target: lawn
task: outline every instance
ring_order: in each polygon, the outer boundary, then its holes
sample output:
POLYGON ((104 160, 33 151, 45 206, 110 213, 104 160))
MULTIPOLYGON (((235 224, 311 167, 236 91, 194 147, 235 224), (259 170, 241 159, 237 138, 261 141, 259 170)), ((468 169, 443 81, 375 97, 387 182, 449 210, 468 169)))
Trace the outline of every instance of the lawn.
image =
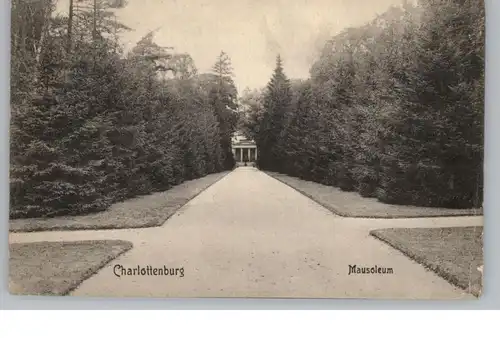
POLYGON ((45 231, 58 230, 85 230, 108 229, 140 228, 160 226, 180 208, 203 191, 224 177, 228 172, 212 174, 198 179, 187 181, 166 191, 138 197, 114 204, 106 211, 80 216, 69 216, 49 218, 16 219, 10 221, 10 232, 17 232, 45 231))
POLYGON ((356 192, 347 192, 335 187, 304 180, 278 173, 270 172, 265 172, 270 176, 278 180, 305 195, 329 210, 338 215, 346 217, 375 218, 406 218, 429 217, 456 216, 482 216, 482 210, 476 209, 451 209, 441 208, 393 205, 383 203, 374 198, 363 197, 356 192))
POLYGON ((98 241, 58 242, 42 242, 10 244, 9 275, 9 290, 11 294, 22 295, 66 295, 112 260, 133 247, 131 242, 116 240, 100 240, 98 241))
POLYGON ((477 268, 483 264, 483 227, 450 227, 448 228, 405 228, 372 230, 370 234, 399 250, 412 259, 433 271, 451 283, 477 296, 481 295, 482 285, 482 277, 477 268))

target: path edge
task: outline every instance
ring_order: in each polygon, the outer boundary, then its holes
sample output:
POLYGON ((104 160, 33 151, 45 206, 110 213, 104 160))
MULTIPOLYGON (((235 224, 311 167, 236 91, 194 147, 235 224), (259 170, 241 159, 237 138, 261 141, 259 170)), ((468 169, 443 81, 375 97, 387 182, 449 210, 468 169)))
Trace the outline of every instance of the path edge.
MULTIPOLYGON (((480 214, 473 214, 469 213, 465 214, 457 214, 435 215, 389 215, 384 216, 374 215, 353 215, 349 213, 342 211, 337 208, 320 201, 312 195, 297 188, 285 181, 280 179, 265 171, 260 170, 268 176, 284 184, 305 196, 309 198, 318 204, 322 206, 334 214, 340 217, 347 218, 370 219, 407 219, 430 218, 441 218, 448 217, 446 218, 459 217, 484 217, 484 212, 480 214)), ((289 176, 295 178, 297 177, 289 176)), ((319 184, 321 183, 313 182, 319 184)))
POLYGON ((482 293, 482 287, 478 292, 470 288, 470 289, 461 285, 457 279, 448 273, 438 265, 433 265, 425 262, 418 254, 414 254, 405 249, 403 246, 396 243, 392 241, 388 238, 379 233, 379 230, 387 230, 392 228, 386 228, 382 229, 374 229, 369 232, 370 236, 382 242, 401 253, 408 258, 427 269, 454 286, 476 297, 477 299, 481 297, 482 293))
MULTIPOLYGON (((66 290, 65 290, 59 294, 43 295, 33 295, 36 296, 50 296, 54 297, 61 296, 68 296, 72 292, 78 288, 81 284, 95 275, 106 266, 110 263, 126 253, 133 249, 133 243, 130 241, 118 239, 112 240, 91 240, 69 241, 61 241, 61 243, 76 243, 89 242, 102 241, 115 242, 123 246, 117 254, 111 254, 99 264, 92 268, 90 268, 82 274, 81 279, 69 285, 66 290)), ((32 294, 20 293, 11 293, 9 287, 8 289, 9 294, 13 296, 32 296, 32 294)), ((28 242, 31 243, 39 243, 45 241, 37 241, 35 242, 28 242)), ((9 279, 10 277, 10 268, 9 270, 9 279)))
POLYGON ((275 180, 291 188, 306 197, 310 199, 314 202, 326 209, 337 216, 344 218, 352 217, 345 213, 341 212, 327 204, 318 200, 318 199, 314 197, 308 193, 303 191, 284 181, 270 174, 266 171, 261 171, 262 173, 275 180))
POLYGON ((133 249, 133 243, 129 241, 123 240, 115 240, 127 246, 120 251, 116 256, 112 256, 108 259, 104 260, 98 265, 94 269, 90 269, 83 274, 83 278, 79 282, 75 283, 69 287, 65 292, 60 295, 63 296, 68 296, 72 292, 78 288, 81 284, 95 275, 106 266, 113 261, 117 259, 121 256, 133 249))
POLYGON ((34 227, 29 229, 23 230, 10 229, 10 226, 8 232, 18 234, 38 232, 43 232, 62 231, 66 232, 77 231, 110 230, 114 230, 139 229, 159 227, 163 226, 173 215, 191 201, 205 191, 232 173, 234 169, 224 172, 219 172, 224 174, 216 180, 192 196, 188 199, 181 205, 179 205, 163 218, 162 217, 162 221, 156 222, 150 222, 138 225, 139 226, 117 227, 108 224, 95 226, 91 226, 84 224, 78 224, 71 228, 63 226, 57 226, 49 228, 41 227, 34 227))

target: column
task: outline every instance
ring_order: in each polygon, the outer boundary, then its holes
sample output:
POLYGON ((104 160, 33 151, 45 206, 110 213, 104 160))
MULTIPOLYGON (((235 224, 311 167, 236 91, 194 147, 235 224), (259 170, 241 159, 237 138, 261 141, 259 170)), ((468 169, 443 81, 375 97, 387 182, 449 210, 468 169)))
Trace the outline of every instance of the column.
POLYGON ((257 162, 257 147, 253 148, 255 149, 255 162, 257 162))
POLYGON ((240 162, 243 162, 243 152, 244 148, 240 148, 240 162))

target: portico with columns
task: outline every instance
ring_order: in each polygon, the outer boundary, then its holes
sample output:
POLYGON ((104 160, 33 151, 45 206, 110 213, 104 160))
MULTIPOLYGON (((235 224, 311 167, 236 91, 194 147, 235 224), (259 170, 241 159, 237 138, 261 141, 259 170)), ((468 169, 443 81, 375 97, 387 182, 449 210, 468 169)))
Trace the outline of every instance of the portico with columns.
POLYGON ((232 150, 235 161, 237 166, 248 164, 252 165, 256 163, 258 155, 256 144, 253 140, 247 138, 240 133, 235 133, 232 139, 232 150))

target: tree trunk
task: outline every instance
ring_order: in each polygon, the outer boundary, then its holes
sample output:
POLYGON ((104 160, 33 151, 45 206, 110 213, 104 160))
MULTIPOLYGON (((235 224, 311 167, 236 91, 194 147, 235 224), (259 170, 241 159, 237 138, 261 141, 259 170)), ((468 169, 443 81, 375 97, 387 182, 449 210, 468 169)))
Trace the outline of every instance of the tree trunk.
POLYGON ((51 23, 51 16, 53 11, 52 2, 49 0, 44 3, 43 14, 43 21, 42 26, 40 32, 40 36, 38 40, 34 42, 34 50, 35 64, 33 80, 34 84, 38 83, 40 76, 41 69, 43 60, 43 56, 45 49, 45 43, 47 38, 50 33, 51 23))
POLYGON ((74 0, 70 0, 69 5, 68 23, 68 27, 67 34, 68 34, 67 39, 67 52, 68 56, 71 52, 72 46, 72 40, 73 24, 74 8, 73 10, 74 0))
POLYGON ((94 0, 93 3, 93 32, 92 34, 94 43, 97 39, 97 13, 98 7, 97 0, 94 0))

